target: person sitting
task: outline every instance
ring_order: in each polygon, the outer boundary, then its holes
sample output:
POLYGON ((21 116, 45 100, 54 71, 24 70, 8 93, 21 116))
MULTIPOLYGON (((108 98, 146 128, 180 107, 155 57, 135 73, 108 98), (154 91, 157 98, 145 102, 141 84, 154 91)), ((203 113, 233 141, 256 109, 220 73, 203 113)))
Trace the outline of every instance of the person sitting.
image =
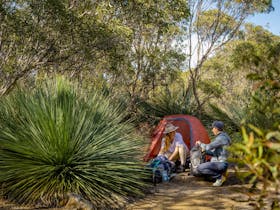
POLYGON ((163 155, 169 159, 170 161, 174 162, 177 160, 181 161, 180 162, 180 166, 177 170, 178 173, 186 171, 185 170, 185 166, 186 162, 187 154, 189 154, 189 150, 187 146, 183 140, 182 135, 175 131, 180 127, 177 127, 170 123, 167 123, 167 124, 164 131, 164 136, 162 139, 160 152, 159 152, 158 156, 163 155))
POLYGON ((214 121, 212 125, 212 131, 215 136, 215 140, 208 144, 201 143, 200 141, 195 142, 198 146, 199 145, 206 154, 212 156, 210 162, 201 163, 197 168, 198 175, 206 177, 210 177, 217 180, 213 183, 213 186, 221 186, 225 180, 225 176, 224 178, 223 175, 226 171, 228 166, 227 157, 228 156, 227 147, 231 144, 231 140, 227 133, 223 132, 224 127, 224 123, 220 121, 214 121))

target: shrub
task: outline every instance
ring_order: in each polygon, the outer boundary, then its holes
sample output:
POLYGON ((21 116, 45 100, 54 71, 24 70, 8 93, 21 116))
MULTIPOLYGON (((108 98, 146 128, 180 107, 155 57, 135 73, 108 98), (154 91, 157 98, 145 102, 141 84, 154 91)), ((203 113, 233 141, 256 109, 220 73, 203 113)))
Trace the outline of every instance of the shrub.
POLYGON ((76 193, 91 201, 96 207, 115 206, 120 204, 120 200, 127 198, 131 195, 140 195, 145 186, 144 182, 145 174, 139 158, 143 142, 133 134, 133 126, 128 122, 124 122, 118 107, 113 107, 109 98, 95 92, 89 95, 85 94, 76 87, 63 79, 58 79, 32 91, 20 90, 1 100, 0 105, 0 182, 3 186, 4 193, 8 198, 18 202, 32 204, 40 202, 47 206, 56 205, 69 193, 76 193))
MULTIPOLYGON (((245 164, 248 168, 247 176, 251 176, 251 183, 254 183, 254 186, 259 181, 262 185, 262 192, 260 196, 259 203, 261 209, 264 208, 263 199, 267 196, 267 192, 269 189, 273 189, 276 195, 279 194, 280 184, 280 144, 280 125, 277 130, 265 131, 256 127, 252 125, 248 125, 248 129, 242 127, 243 142, 237 143, 232 146, 231 151, 239 155, 234 161, 242 165, 245 164)), ((278 205, 279 199, 275 199, 271 205, 278 205)))
POLYGON ((186 95, 186 91, 185 88, 181 87, 177 87, 177 89, 168 89, 159 91, 154 97, 147 101, 144 101, 140 103, 139 107, 142 112, 142 116, 158 120, 167 115, 178 114, 193 114, 195 113, 194 104, 191 93, 189 91, 186 95))

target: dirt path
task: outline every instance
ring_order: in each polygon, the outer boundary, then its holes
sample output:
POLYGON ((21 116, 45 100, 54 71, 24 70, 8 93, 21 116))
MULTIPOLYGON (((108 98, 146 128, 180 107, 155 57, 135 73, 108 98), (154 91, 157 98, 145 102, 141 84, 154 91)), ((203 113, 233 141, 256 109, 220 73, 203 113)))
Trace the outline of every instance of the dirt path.
POLYGON ((147 196, 143 199, 131 204, 127 206, 126 210, 134 210, 138 209, 145 210, 198 210, 212 209, 214 210, 221 209, 234 209, 239 210, 256 209, 256 208, 252 199, 247 192, 249 186, 240 182, 235 176, 234 171, 229 171, 229 175, 227 180, 222 187, 213 187, 212 182, 208 182, 198 177, 188 176, 188 172, 183 173, 178 175, 168 183, 162 183, 157 185, 155 189, 155 193, 147 196))
MULTIPOLYGON (((227 180, 222 187, 213 187, 212 182, 208 182, 198 177, 189 176, 187 172, 177 175, 169 183, 160 183, 153 189, 155 192, 151 194, 147 194, 144 198, 133 203, 128 204, 124 209, 127 210, 213 210, 223 209, 236 210, 251 210, 256 209, 256 199, 258 195, 257 193, 253 194, 248 194, 249 185, 242 183, 237 179, 233 170, 229 170, 229 174, 227 180)), ((30 210, 35 208, 30 208, 21 206, 21 207, 0 200, 0 210, 10 210, 21 209, 30 210)), ((61 210, 89 210, 89 208, 58 208, 61 210)))

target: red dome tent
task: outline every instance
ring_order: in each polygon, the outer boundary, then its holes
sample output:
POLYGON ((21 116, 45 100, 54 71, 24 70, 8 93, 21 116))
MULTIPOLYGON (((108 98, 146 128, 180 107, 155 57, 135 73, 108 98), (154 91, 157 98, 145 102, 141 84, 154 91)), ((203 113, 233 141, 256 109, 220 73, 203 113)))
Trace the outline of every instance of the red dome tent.
POLYGON ((179 127, 177 131, 177 132, 181 133, 182 136, 185 143, 187 144, 188 148, 192 148, 195 144, 195 142, 199 140, 204 143, 210 143, 210 140, 207 132, 205 128, 200 121, 200 120, 195 117, 188 115, 183 115, 179 114, 181 115, 174 115, 166 116, 163 118, 155 129, 152 135, 151 139, 151 143, 148 152, 144 157, 144 161, 148 161, 153 158, 156 157, 159 152, 161 144, 161 140, 163 136, 163 132, 165 128, 166 122, 170 122, 174 125, 179 127))

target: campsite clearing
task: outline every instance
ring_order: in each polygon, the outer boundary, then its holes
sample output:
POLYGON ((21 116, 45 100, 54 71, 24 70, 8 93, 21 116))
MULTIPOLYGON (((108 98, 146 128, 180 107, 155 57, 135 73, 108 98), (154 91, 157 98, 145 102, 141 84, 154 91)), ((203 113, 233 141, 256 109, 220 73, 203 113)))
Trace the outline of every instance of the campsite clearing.
MULTIPOLYGON (((215 210, 219 209, 232 210, 252 210, 257 209, 257 202, 260 192, 259 190, 254 190, 254 192, 249 193, 250 184, 242 183, 236 176, 233 170, 229 169, 228 178, 222 187, 213 187, 212 182, 208 182, 201 178, 190 176, 188 171, 176 175, 170 182, 157 184, 153 189, 153 193, 148 194, 143 198, 139 200, 136 200, 126 205, 125 210, 206 210, 215 210)), ((17 210, 21 209, 28 210, 35 209, 24 206, 19 206, 3 200, 0 200, 0 210, 17 210)), ((75 210, 79 209, 84 210, 89 210, 89 208, 73 208, 65 207, 63 208, 53 208, 47 210, 75 210)), ((267 206, 271 205, 271 201, 267 200, 267 206)), ((266 210, 271 208, 262 208, 266 210)), ((46 210, 48 209, 44 208, 42 209, 46 210)), ((41 209, 37 207, 36 209, 41 209)))
POLYGON ((159 183, 154 189, 155 193, 147 196, 141 200, 138 201, 127 206, 126 210, 205 210, 230 209, 243 210, 256 209, 256 200, 259 194, 257 190, 255 193, 249 193, 249 184, 242 183, 239 179, 237 179, 233 170, 229 170, 228 178, 222 187, 213 187, 212 182, 208 182, 201 178, 189 176, 187 171, 178 175, 168 183, 159 183))

